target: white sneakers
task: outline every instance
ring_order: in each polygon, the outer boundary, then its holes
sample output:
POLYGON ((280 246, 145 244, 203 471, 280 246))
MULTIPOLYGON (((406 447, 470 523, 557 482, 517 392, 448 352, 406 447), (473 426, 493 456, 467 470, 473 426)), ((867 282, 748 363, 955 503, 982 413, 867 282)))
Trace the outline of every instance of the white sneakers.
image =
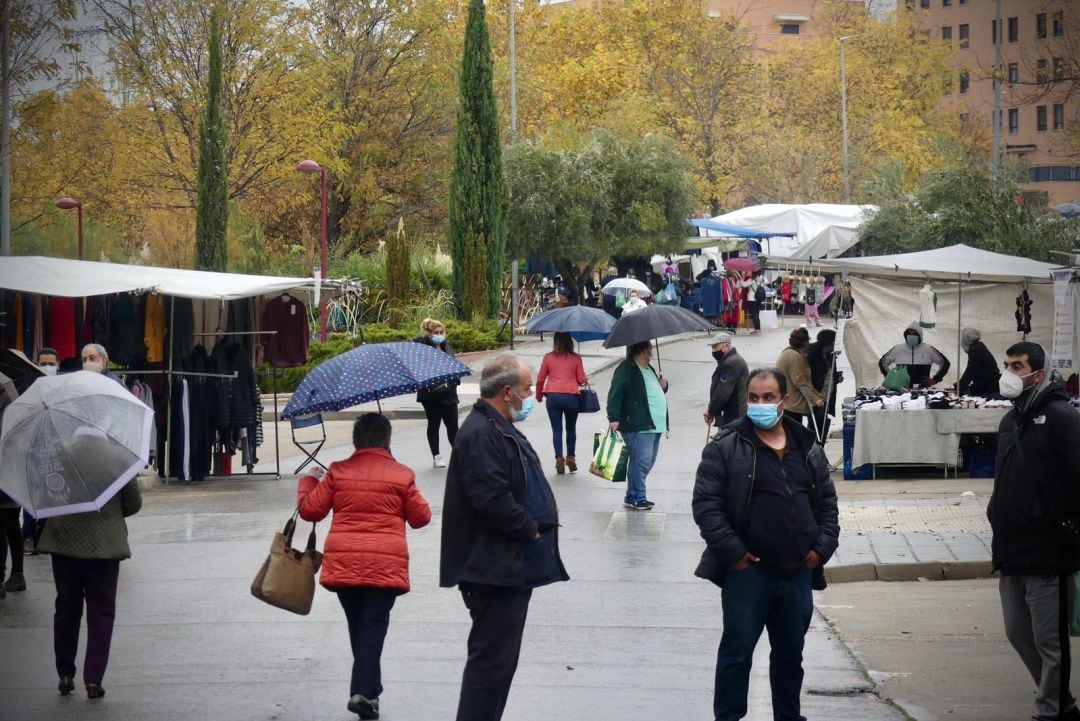
POLYGON ((441 455, 442 454, 438 454, 433 457, 433 468, 442 468, 446 467, 446 464, 441 455))

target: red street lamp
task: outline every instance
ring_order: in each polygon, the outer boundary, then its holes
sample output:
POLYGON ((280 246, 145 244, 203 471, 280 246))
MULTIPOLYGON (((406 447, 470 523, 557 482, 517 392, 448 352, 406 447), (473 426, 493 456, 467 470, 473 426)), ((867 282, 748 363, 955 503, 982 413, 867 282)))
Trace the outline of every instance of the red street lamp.
MULTIPOLYGON (((300 162, 296 169, 303 173, 320 173, 321 203, 320 274, 324 281, 328 276, 327 239, 327 170, 311 159, 300 162)), ((325 343, 327 339, 327 307, 325 295, 320 296, 320 333, 321 341, 325 343)))
POLYGON ((77 255, 78 259, 83 260, 83 250, 84 246, 83 239, 83 222, 82 203, 69 197, 62 197, 55 202, 57 208, 68 210, 73 209, 77 209, 78 213, 78 234, 77 255))

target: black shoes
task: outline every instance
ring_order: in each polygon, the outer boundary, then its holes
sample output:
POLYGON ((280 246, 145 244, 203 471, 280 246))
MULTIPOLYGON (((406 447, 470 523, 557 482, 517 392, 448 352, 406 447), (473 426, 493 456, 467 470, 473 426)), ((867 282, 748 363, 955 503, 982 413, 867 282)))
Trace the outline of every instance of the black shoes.
POLYGON ((87 697, 90 699, 97 699, 105 696, 105 690, 100 684, 86 684, 87 697))
POLYGON ((72 677, 65 676, 59 678, 58 689, 60 695, 67 696, 71 694, 75 687, 74 681, 72 677))
POLYGON ((350 699, 347 705, 348 710, 359 715, 359 719, 379 719, 379 702, 377 698, 371 699, 359 694, 355 694, 350 699))

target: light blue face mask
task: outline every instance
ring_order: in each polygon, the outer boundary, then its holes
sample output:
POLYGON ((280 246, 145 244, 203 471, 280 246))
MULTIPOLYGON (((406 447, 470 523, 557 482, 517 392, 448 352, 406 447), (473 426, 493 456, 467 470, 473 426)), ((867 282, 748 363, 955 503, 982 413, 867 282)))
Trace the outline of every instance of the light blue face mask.
POLYGON ((440 334, 436 335, 431 335, 431 341, 437 345, 441 345, 445 340, 445 336, 440 334))
POLYGON ((905 336, 905 340, 908 346, 912 348, 916 347, 920 342, 920 337, 917 335, 909 334, 905 336))
POLYGON ((778 409, 779 403, 775 404, 761 403, 750 403, 747 407, 747 416, 755 426, 764 429, 769 429, 776 425, 779 419, 779 413, 778 409))
POLYGON ((510 408, 512 422, 522 422, 530 415, 535 405, 535 398, 531 396, 522 400, 517 393, 512 391, 517 398, 522 401, 522 407, 519 409, 510 408))

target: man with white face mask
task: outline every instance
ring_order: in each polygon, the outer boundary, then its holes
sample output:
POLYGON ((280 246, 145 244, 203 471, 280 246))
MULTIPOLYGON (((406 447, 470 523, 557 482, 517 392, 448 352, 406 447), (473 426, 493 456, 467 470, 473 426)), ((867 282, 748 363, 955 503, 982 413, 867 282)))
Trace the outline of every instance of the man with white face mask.
POLYGON ((123 383, 119 377, 109 370, 108 365, 108 355, 106 350, 102 345, 95 343, 91 343, 84 346, 81 352, 82 364, 82 370, 100 373, 114 380, 122 385, 123 383))
POLYGON ((805 635, 813 611, 812 589, 825 589, 823 566, 837 548, 839 532, 837 498, 826 457, 813 432, 782 413, 788 397, 787 379, 777 368, 761 368, 750 372, 747 388, 747 416, 740 421, 726 425, 706 447, 697 471, 692 503, 693 516, 707 545, 695 574, 722 587, 723 634, 718 652, 713 701, 715 721, 735 721, 745 716, 753 651, 764 629, 768 629, 771 649, 770 676, 774 719, 800 719, 800 693, 803 679, 802 656, 805 635))
POLYGON ((56 350, 50 347, 43 347, 38 351, 37 358, 37 367, 45 375, 55 375, 58 368, 58 354, 56 350))
POLYGON ((994 489, 987 512, 993 532, 992 545, 993 568, 1000 573, 999 588, 1006 634, 1037 686, 1034 720, 1067 719, 1080 721, 1080 712, 1069 690, 1069 623, 1075 590, 1073 575, 1080 567, 1080 417, 1072 407, 1059 373, 1046 368, 1045 350, 1036 343, 1022 342, 1009 347, 999 383, 1000 394, 1013 400, 1014 409, 1002 419, 999 427, 994 489))

